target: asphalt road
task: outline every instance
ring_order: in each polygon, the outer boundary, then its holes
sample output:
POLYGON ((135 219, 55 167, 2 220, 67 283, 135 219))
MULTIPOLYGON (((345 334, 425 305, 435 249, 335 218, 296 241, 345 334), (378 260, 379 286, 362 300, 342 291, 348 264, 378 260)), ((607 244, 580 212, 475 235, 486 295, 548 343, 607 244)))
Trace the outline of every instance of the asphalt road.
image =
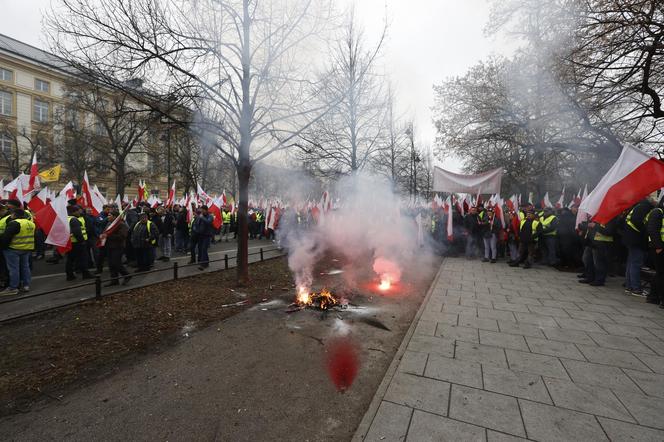
MULTIPOLYGON (((84 280, 66 281, 66 275, 64 271, 64 260, 57 264, 50 264, 43 261, 34 261, 31 289, 29 296, 53 290, 70 287, 71 289, 41 296, 27 297, 20 295, 12 297, 0 297, 0 321, 59 306, 95 296, 95 289, 94 280, 84 280), (84 283, 91 283, 83 287, 79 286, 84 283)), ((174 275, 173 269, 174 262, 178 262, 178 277, 185 277, 211 271, 219 270, 224 268, 224 254, 229 256, 229 267, 235 267, 236 241, 218 243, 211 245, 209 255, 211 261, 220 260, 216 262, 211 262, 209 268, 203 271, 199 270, 197 265, 186 266, 189 260, 189 255, 175 255, 169 262, 155 261, 154 269, 165 269, 162 271, 134 276, 128 286, 102 287, 102 294, 105 295, 172 279, 174 275)), ((271 258, 284 253, 277 250, 274 242, 265 240, 249 240, 249 262, 255 262, 260 260, 260 249, 264 248, 264 258, 271 258)), ((104 284, 110 279, 110 275, 106 266, 101 278, 104 284)), ((135 269, 128 267, 129 271, 133 273, 135 269)))

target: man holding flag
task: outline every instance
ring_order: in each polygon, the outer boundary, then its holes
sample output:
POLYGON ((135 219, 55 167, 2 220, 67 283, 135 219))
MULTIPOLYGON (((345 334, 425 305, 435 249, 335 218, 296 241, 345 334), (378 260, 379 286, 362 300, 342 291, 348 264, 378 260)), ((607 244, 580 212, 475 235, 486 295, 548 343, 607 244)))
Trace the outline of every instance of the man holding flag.
POLYGON ((118 275, 123 275, 123 285, 125 285, 130 281, 131 277, 129 273, 122 263, 122 257, 127 241, 129 231, 129 227, 124 220, 124 212, 121 213, 116 210, 112 210, 108 215, 107 221, 108 223, 106 228, 100 236, 100 242, 105 248, 109 263, 109 267, 112 280, 105 286, 115 286, 119 285, 118 275))

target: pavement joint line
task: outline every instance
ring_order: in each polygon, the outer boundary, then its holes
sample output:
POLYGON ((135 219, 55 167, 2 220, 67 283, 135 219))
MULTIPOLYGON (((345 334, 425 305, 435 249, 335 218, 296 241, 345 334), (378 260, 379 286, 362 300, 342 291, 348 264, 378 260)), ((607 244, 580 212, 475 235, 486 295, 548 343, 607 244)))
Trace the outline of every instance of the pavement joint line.
MULTIPOLYGON (((621 372, 630 380, 632 381, 643 394, 649 397, 658 397, 656 396, 652 396, 647 393, 641 386, 638 382, 637 382, 627 373, 623 367, 619 367, 621 372)), ((648 366, 645 364, 644 364, 644 365, 648 366)))
POLYGON ((444 258, 415 316, 403 339, 374 396, 368 408, 358 426, 351 440, 354 441, 363 441, 369 431, 377 413, 378 409, 397 370, 399 364, 404 354, 422 315, 431 297, 445 266, 446 258, 444 258))

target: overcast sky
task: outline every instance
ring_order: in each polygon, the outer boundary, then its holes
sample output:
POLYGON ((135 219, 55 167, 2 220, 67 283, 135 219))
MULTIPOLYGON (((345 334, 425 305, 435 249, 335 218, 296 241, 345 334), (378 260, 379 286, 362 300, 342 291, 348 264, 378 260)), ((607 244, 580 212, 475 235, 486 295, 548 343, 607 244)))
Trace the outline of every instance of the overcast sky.
MULTIPOLYGON (((337 0, 342 6, 354 2, 358 18, 365 27, 367 36, 377 36, 381 31, 386 15, 389 23, 388 37, 381 63, 395 86, 400 114, 415 121, 417 142, 422 145, 432 145, 435 135, 435 131, 431 121, 431 107, 433 103, 432 85, 448 77, 462 74, 474 63, 494 53, 504 53, 508 50, 501 42, 484 36, 483 29, 488 17, 489 7, 488 0, 337 0)), ((3 22, 0 32, 35 46, 44 47, 44 39, 41 24, 42 13, 51 0, 0 0, 3 22)), ((459 169, 458 161, 445 162, 445 167, 459 169)))

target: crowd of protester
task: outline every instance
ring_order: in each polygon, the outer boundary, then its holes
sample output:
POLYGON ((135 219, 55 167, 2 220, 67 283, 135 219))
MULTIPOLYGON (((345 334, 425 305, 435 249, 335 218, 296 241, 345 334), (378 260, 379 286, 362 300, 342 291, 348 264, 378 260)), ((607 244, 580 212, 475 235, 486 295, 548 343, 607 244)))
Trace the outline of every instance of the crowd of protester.
POLYGON ((656 304, 664 309, 664 199, 659 202, 652 197, 639 202, 606 224, 595 223, 586 216, 579 217, 577 206, 556 209, 550 207, 538 208, 529 203, 511 211, 507 208, 486 207, 482 204, 471 207, 463 215, 457 210, 452 211, 453 235, 448 235, 448 211, 440 209, 430 212, 423 224, 428 226, 430 221, 432 236, 440 253, 452 256, 464 256, 468 259, 481 259, 485 262, 496 263, 501 260, 513 267, 531 268, 535 264, 554 267, 566 271, 578 271, 579 283, 594 286, 604 286, 608 276, 624 276, 624 286, 626 294, 645 298, 646 302, 656 304), (498 215, 502 209, 504 214, 503 219, 498 215), (644 283, 650 287, 644 290, 644 283))
MULTIPOLYGON (((94 216, 89 209, 83 209, 75 199, 68 202, 67 211, 70 230, 71 248, 65 252, 44 243, 47 235, 33 222, 33 214, 17 200, 2 200, 0 204, 0 284, 2 295, 13 295, 30 291, 32 261, 43 260, 50 264, 57 265, 63 261, 67 281, 82 279, 93 279, 107 267, 112 277, 106 286, 127 285, 133 277, 126 267, 134 267, 136 272, 144 272, 153 268, 155 261, 170 261, 175 255, 190 256, 189 264, 199 264, 199 269, 204 270, 209 266, 209 248, 212 243, 237 239, 237 212, 228 206, 222 208, 220 223, 214 223, 214 216, 206 205, 194 206, 189 214, 187 208, 176 204, 171 207, 158 206, 153 208, 146 202, 140 202, 134 207, 127 205, 121 208, 114 204, 104 205, 98 216, 94 216)), ((249 238, 253 239, 274 238, 274 231, 265 227, 265 210, 252 207, 248 215, 249 238)))

